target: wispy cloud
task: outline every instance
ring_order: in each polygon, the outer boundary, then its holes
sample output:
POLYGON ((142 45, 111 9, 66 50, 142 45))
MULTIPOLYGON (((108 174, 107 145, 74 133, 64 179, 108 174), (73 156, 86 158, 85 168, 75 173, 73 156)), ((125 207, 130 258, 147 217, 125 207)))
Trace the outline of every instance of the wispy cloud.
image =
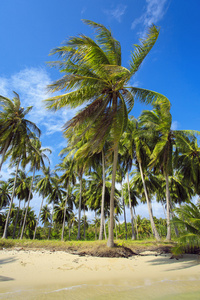
POLYGON ((114 9, 104 10, 105 13, 112 18, 116 19, 119 23, 122 21, 122 17, 125 13, 127 6, 123 4, 118 4, 114 9))
POLYGON ((62 125, 74 116, 74 111, 65 109, 55 112, 48 111, 45 107, 43 100, 51 96, 51 94, 48 94, 46 89, 47 85, 51 83, 52 80, 46 70, 41 68, 26 68, 8 78, 0 77, 0 94, 9 98, 13 98, 12 91, 16 91, 19 95, 23 107, 34 106, 28 117, 31 121, 35 122, 39 127, 44 126, 45 134, 49 135, 62 130, 62 125))
POLYGON ((177 121, 173 121, 171 127, 172 130, 177 130, 179 126, 179 122, 177 121))
POLYGON ((146 0, 146 4, 145 11, 142 15, 133 22, 131 28, 133 29, 138 25, 140 24, 141 25, 145 28, 144 29, 152 24, 152 23, 157 24, 157 22, 161 20, 166 12, 169 4, 169 0, 146 0))

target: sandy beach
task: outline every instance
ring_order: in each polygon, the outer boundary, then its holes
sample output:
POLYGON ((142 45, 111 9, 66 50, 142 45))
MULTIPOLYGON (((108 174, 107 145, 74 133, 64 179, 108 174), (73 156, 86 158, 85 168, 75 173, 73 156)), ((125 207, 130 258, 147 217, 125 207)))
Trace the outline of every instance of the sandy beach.
MULTIPOLYGON (((0 251, 0 299, 32 299, 102 299, 109 295, 108 299, 131 299, 131 295, 135 295, 134 299, 142 299, 139 295, 149 294, 148 299, 168 299, 163 297, 171 296, 169 286, 172 287, 171 294, 177 295, 181 293, 187 294, 192 292, 200 296, 200 259, 198 255, 185 255, 179 259, 170 259, 171 254, 163 254, 159 255, 153 252, 146 252, 141 255, 128 258, 101 258, 86 256, 79 256, 60 251, 35 250, 5 249, 0 251), (150 295, 154 289, 154 295, 150 295), (123 296, 127 294, 127 298, 123 296)), ((200 299, 194 297, 189 299, 200 299)))

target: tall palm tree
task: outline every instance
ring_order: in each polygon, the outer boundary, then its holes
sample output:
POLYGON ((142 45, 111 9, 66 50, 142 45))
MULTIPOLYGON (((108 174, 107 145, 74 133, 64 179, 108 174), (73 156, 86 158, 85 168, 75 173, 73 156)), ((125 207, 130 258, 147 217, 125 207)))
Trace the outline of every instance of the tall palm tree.
POLYGON ((40 209, 38 215, 37 222, 36 220, 35 230, 33 238, 34 240, 36 236, 37 227, 40 219, 40 215, 43 205, 44 198, 45 198, 50 194, 52 193, 52 179, 53 175, 50 170, 50 167, 44 167, 42 168, 43 174, 43 176, 38 177, 36 187, 36 191, 40 193, 38 194, 42 196, 42 199, 40 209))
POLYGON ((12 149, 16 147, 19 143, 22 137, 27 136, 31 136, 33 132, 40 136, 40 131, 38 127, 32 122, 24 118, 29 112, 33 108, 30 106, 25 109, 21 107, 21 103, 18 93, 14 92, 15 97, 12 100, 3 96, 0 96, 1 105, 0 108, 0 153, 2 156, 0 164, 0 171, 5 157, 5 155, 8 149, 12 149))
POLYGON ((10 192, 10 186, 9 182, 4 181, 0 181, 0 210, 1 212, 2 208, 8 206, 9 203, 11 199, 10 192))
MULTIPOLYGON (((83 137, 89 130, 90 134, 90 139, 85 149, 88 154, 92 154, 101 151, 110 133, 112 144, 111 148, 114 152, 113 165, 112 187, 110 202, 110 226, 108 244, 109 248, 114 246, 114 236, 113 232, 114 222, 114 201, 115 179, 118 151, 118 142, 127 124, 127 117, 133 106, 135 99, 148 103, 159 97, 164 98, 161 95, 151 91, 130 86, 127 85, 131 78, 137 71, 148 53, 156 42, 159 32, 156 26, 152 25, 149 29, 146 38, 140 40, 142 45, 135 45, 135 49, 131 56, 129 68, 121 67, 121 48, 120 44, 112 35, 111 31, 104 26, 88 20, 83 21, 94 28, 97 32, 95 41, 83 34, 77 37, 71 37, 64 45, 53 50, 51 54, 58 54, 61 60, 53 63, 53 64, 59 67, 61 72, 65 73, 64 77, 49 86, 52 92, 65 89, 66 93, 62 95, 53 97, 47 100, 47 107, 56 110, 66 106, 74 108, 84 104, 88 104, 74 118, 65 124, 65 134, 71 134, 77 128, 81 128, 83 137)), ((75 139, 75 143, 79 139, 75 139)))
POLYGON ((72 196, 72 189, 70 186, 71 183, 74 186, 76 182, 76 175, 74 171, 74 164, 72 159, 64 159, 61 163, 56 166, 56 170, 59 171, 60 171, 64 173, 60 176, 60 181, 63 185, 63 186, 66 190, 67 191, 65 200, 65 204, 63 220, 62 232, 61 236, 61 240, 65 239, 64 238, 64 231, 66 220, 66 218, 67 204, 72 211, 73 207, 72 199, 71 194, 72 196))
MULTIPOLYGON (((149 165, 153 168, 160 170, 165 178, 166 186, 166 195, 167 217, 167 234, 166 239, 171 240, 170 210, 170 195, 169 176, 173 174, 173 157, 174 149, 176 145, 176 141, 179 136, 189 136, 195 133, 193 131, 179 130, 171 130, 172 121, 172 117, 170 111, 170 103, 167 99, 161 103, 154 103, 154 110, 150 111, 143 111, 140 117, 140 121, 143 126, 144 133, 151 132, 155 136, 153 141, 154 145, 153 150, 151 156, 151 160, 149 165)), ((151 143, 153 142, 149 141, 151 143)))
POLYGON ((53 177, 51 178, 52 184, 52 190, 50 194, 48 195, 47 200, 50 205, 52 202, 52 207, 51 222, 49 228, 48 240, 49 238, 50 240, 51 230, 51 229, 53 225, 53 220, 54 208, 55 204, 59 204, 59 202, 63 202, 63 197, 66 194, 64 190, 62 189, 60 184, 58 175, 55 173, 53 177))
MULTIPOLYGON (((18 199, 19 200, 19 204, 15 222, 15 224, 13 232, 13 238, 15 237, 16 227, 17 225, 20 208, 20 204, 23 199, 26 203, 30 194, 30 198, 34 197, 33 196, 32 193, 30 193, 30 187, 31 178, 29 177, 28 176, 26 172, 23 171, 25 170, 19 170, 17 176, 16 186, 15 191, 15 195, 18 199)), ((14 182, 14 178, 13 178, 9 180, 12 188, 12 186, 14 182)), ((11 175, 15 175, 13 172, 11 175)))
POLYGON ((23 165, 30 163, 31 167, 31 171, 33 172, 32 177, 30 188, 29 197, 28 195, 27 205, 24 218, 21 234, 20 239, 24 238, 23 237, 24 232, 26 224, 26 219, 30 203, 33 184, 35 177, 35 173, 36 169, 38 171, 43 167, 45 166, 44 162, 44 158, 45 159, 49 160, 45 152, 47 152, 51 153, 51 150, 48 148, 43 148, 41 147, 41 143, 39 139, 35 137, 34 139, 31 139, 31 146, 27 156, 25 160, 24 158, 23 165))

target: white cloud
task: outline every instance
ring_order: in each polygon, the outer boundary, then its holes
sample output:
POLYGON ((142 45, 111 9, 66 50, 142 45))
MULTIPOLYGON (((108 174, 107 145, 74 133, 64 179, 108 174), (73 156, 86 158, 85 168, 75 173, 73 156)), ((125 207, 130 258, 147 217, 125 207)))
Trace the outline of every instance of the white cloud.
POLYGON ((161 20, 166 12, 168 7, 167 3, 169 3, 169 0, 146 0, 146 4, 145 11, 142 15, 133 22, 131 28, 133 29, 139 24, 143 25, 144 29, 152 24, 152 23, 157 24, 157 22, 161 20))
POLYGON ((48 93, 46 88, 48 84, 50 84, 52 80, 46 70, 42 68, 25 68, 19 72, 14 74, 9 78, 0 77, 0 94, 9 98, 13 98, 12 90, 18 93, 20 97, 21 102, 23 107, 33 106, 33 110, 29 113, 28 118, 39 126, 39 127, 44 126, 46 130, 45 130, 44 134, 49 135, 62 130, 62 126, 71 118, 73 117, 74 113, 72 110, 68 110, 64 109, 57 112, 52 112, 46 109, 43 100, 51 96, 53 94, 48 93))
POLYGON ((122 17, 125 13, 127 6, 126 6, 122 4, 118 4, 116 7, 116 8, 108 10, 105 10, 105 13, 111 17, 115 19, 120 23, 122 21, 122 17))

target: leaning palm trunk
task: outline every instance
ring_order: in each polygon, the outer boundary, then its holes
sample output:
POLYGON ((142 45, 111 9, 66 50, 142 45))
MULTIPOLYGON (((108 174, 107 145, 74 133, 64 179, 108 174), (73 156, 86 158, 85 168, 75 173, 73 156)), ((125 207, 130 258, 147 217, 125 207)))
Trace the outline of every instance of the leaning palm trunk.
POLYGON ((116 171, 117 167, 118 155, 118 145, 117 145, 114 150, 113 168, 112 175, 112 183, 110 199, 110 218, 109 235, 107 245, 109 247, 114 247, 114 229, 113 231, 114 225, 114 201, 115 185, 116 171))
POLYGON ((84 241, 86 237, 86 221, 85 216, 86 218, 85 213, 85 204, 84 207, 84 241))
POLYGON ((2 238, 7 238, 7 232, 9 220, 12 206, 14 198, 16 183, 18 171, 19 166, 20 162, 20 159, 22 158, 19 158, 17 163, 15 176, 13 188, 12 194, 10 202, 9 210, 7 214, 6 223, 5 222, 4 232, 2 238))
POLYGON ((166 240, 171 240, 171 232, 170 217, 170 196, 169 185, 168 174, 165 174, 166 186, 166 198, 167 214, 167 233, 166 240))
POLYGON ((125 238, 127 241, 127 226, 126 217, 125 204, 123 194, 123 189, 122 182, 121 182, 122 200, 123 206, 124 216, 125 230, 126 234, 125 238))
POLYGON ((13 240, 15 238, 15 234, 18 220, 19 213, 20 209, 20 205, 21 201, 19 199, 19 204, 17 212, 17 214, 14 227, 12 238, 13 240))
POLYGON ((77 240, 81 239, 80 238, 80 228, 81 214, 81 208, 82 194, 82 175, 81 173, 80 180, 80 188, 79 203, 79 207, 78 222, 78 229, 77 240))
POLYGON ((67 206, 68 194, 67 192, 65 203, 64 212, 63 221, 62 228, 61 241, 65 240, 64 239, 64 231, 66 219, 66 214, 67 206))
POLYGON ((6 142, 5 146, 2 153, 2 156, 0 164, 0 172, 4 161, 5 155, 9 145, 9 138, 6 142))
POLYGON ((33 239, 35 239, 36 235, 37 227, 39 223, 40 216, 43 204, 44 197, 43 199, 42 197, 42 200, 39 213, 38 216, 38 217, 35 228, 34 235, 33 239))
POLYGON ((129 205, 131 216, 132 233, 132 240, 135 240, 136 238, 134 228, 134 218, 133 214, 131 201, 130 188, 129 179, 129 175, 127 171, 127 179, 128 193, 129 201, 129 205))
POLYGON ((142 181, 145 195, 147 203, 148 210, 149 214, 150 220, 152 231, 154 233, 156 240, 160 240, 160 237, 157 230, 154 222, 152 213, 151 206, 147 191, 145 182, 143 173, 141 164, 142 163, 138 162, 139 163, 139 167, 142 181))
POLYGON ((105 194, 105 161, 104 152, 102 149, 102 170, 103 180, 102 193, 101 210, 101 216, 100 229, 99 240, 103 240, 104 223, 104 210, 105 194))
POLYGON ((24 218, 23 225, 20 238, 21 240, 23 237, 23 236, 25 229, 27 215, 30 202, 32 190, 34 178, 35 176, 35 166, 34 166, 32 179, 31 181, 31 185, 28 198, 26 210, 24 218))

